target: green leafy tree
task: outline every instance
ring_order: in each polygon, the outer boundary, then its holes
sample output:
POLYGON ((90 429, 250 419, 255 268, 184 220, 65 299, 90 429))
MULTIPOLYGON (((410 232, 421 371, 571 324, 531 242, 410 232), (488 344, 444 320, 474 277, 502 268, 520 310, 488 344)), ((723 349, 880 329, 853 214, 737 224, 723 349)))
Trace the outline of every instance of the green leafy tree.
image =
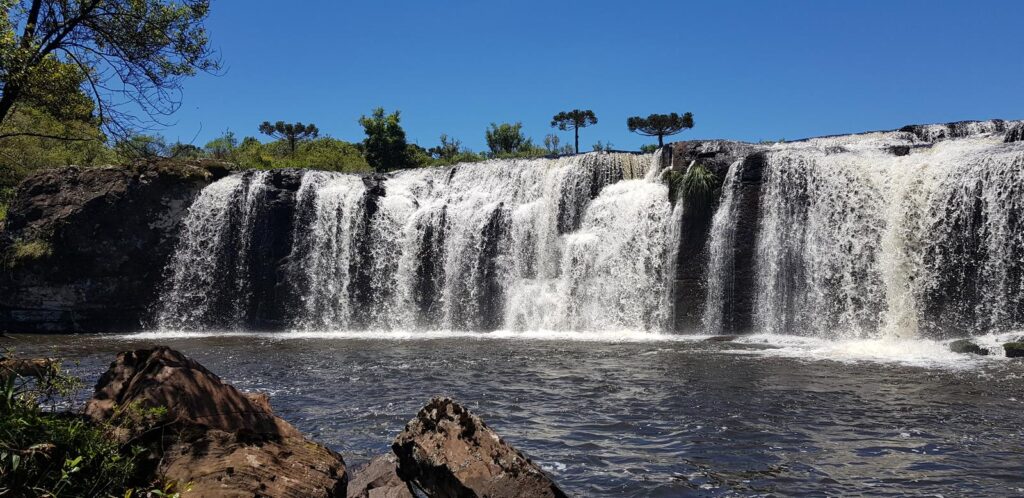
MULTIPOLYGON (((178 110, 181 79, 201 71, 215 71, 220 64, 213 56, 203 24, 209 11, 209 0, 0 0, 3 11, 0 15, 0 124, 7 120, 16 105, 30 103, 51 108, 80 100, 79 90, 83 89, 95 105, 96 118, 110 135, 125 138, 138 129, 178 110)), ((0 136, 24 135, 25 131, 9 130, 0 136)))
POLYGON ((114 152, 104 144, 105 138, 95 123, 73 120, 63 121, 34 106, 20 105, 6 118, 5 128, 24 132, 0 140, 0 191, 13 189, 25 177, 38 169, 69 165, 90 166, 111 164, 117 161, 114 152), (53 137, 77 137, 73 140, 46 138, 53 137))
POLYGON ((168 147, 168 156, 177 159, 198 159, 206 156, 204 150, 192 144, 177 142, 168 147))
POLYGON ((264 134, 280 140, 285 141, 288 145, 289 153, 294 154, 298 143, 316 138, 319 134, 318 128, 313 124, 304 124, 300 122, 292 123, 286 123, 282 121, 278 121, 272 124, 268 121, 264 121, 259 127, 259 131, 264 134))
POLYGON ((440 139, 440 145, 431 148, 428 151, 431 156, 436 159, 443 162, 450 161, 459 155, 462 150, 462 143, 457 139, 449 137, 447 134, 441 134, 440 139))
POLYGON ((114 146, 114 150, 121 159, 125 160, 150 159, 171 156, 170 148, 163 137, 156 135, 147 135, 139 134, 117 141, 114 146))
POLYGON ((531 139, 527 138, 522 131, 522 125, 519 121, 513 124, 505 123, 500 124, 492 123, 485 133, 486 141, 491 152, 492 156, 515 155, 527 151, 531 151, 534 147, 531 139))
POLYGON ((694 126, 692 113, 687 112, 682 115, 676 113, 666 114, 652 114, 645 118, 639 116, 629 117, 627 120, 627 126, 630 132, 634 132, 645 136, 658 137, 658 147, 664 146, 663 137, 677 134, 694 126))
POLYGON ((233 132, 227 129, 224 134, 208 142, 204 147, 204 152, 210 157, 220 160, 232 160, 235 150, 238 146, 238 142, 233 132))
POLYGON ((363 126, 366 137, 363 143, 363 147, 366 160, 373 169, 380 172, 403 168, 409 165, 409 151, 405 133, 400 124, 400 112, 396 111, 387 115, 382 107, 377 107, 370 116, 362 116, 359 120, 359 124, 363 126))
POLYGON ((551 126, 556 127, 561 130, 573 130, 575 138, 575 151, 579 154, 579 129, 596 124, 598 121, 595 114, 592 110, 583 110, 575 109, 567 112, 564 111, 557 114, 552 118, 551 126))
POLYGON ((656 151, 657 151, 658 147, 657 145, 651 144, 645 144, 640 147, 640 152, 643 153, 652 153, 656 151))
POLYGON ((599 140, 598 142, 592 145, 592 151, 603 151, 608 152, 613 150, 613 144, 609 142, 605 143, 599 140))
POLYGON ((560 140, 558 136, 553 134, 547 134, 544 139, 544 146, 550 153, 554 154, 559 152, 559 146, 560 140))

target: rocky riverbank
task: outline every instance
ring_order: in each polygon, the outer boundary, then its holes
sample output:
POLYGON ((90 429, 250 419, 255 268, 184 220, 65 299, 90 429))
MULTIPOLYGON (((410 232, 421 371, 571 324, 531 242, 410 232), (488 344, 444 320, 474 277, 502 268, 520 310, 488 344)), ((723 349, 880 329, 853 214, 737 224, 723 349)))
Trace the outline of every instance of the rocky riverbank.
MULTIPOLYGON (((562 497, 567 495, 534 463, 502 439, 479 418, 450 398, 434 398, 424 406, 392 443, 393 453, 382 455, 356 471, 349 470, 340 454, 302 435, 294 426, 274 414, 267 395, 241 392, 198 363, 179 352, 165 347, 121 352, 99 380, 84 410, 85 421, 128 447, 130 442, 136 461, 134 481, 154 485, 170 483, 186 497, 338 497, 395 498, 419 496, 438 497, 562 497)), ((46 362, 17 362, 1 366, 13 374, 30 376, 46 362)))

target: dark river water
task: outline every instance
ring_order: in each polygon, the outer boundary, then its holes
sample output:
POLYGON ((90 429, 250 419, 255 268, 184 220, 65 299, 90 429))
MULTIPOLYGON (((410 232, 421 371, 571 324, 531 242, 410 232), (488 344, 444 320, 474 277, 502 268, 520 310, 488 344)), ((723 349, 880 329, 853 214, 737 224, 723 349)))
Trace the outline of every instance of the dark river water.
POLYGON ((426 340, 397 335, 374 339, 372 334, 308 334, 154 335, 17 337, 3 341, 21 354, 58 354, 77 363, 70 368, 93 383, 119 351, 163 343, 185 352, 240 389, 269 392, 275 411, 311 437, 341 452, 351 469, 389 449, 390 441, 431 395, 451 395, 483 418, 492 428, 546 469, 573 496, 917 495, 1003 496, 1024 494, 1024 361, 953 355, 941 343, 863 341, 831 344, 795 338, 749 337, 738 343, 711 343, 696 339, 636 334, 627 338, 595 336, 580 341, 568 334, 495 336, 438 334, 426 340))

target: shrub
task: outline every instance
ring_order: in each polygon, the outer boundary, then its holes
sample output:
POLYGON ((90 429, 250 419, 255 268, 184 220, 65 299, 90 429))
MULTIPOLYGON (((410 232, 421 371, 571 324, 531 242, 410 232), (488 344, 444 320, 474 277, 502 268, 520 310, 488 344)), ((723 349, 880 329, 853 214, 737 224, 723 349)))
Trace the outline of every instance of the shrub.
MULTIPOLYGON (((10 360, 0 360, 0 471, 0 496, 178 496, 177 483, 168 483, 152 490, 140 475, 139 464, 144 447, 119 442, 114 435, 120 427, 94 423, 79 413, 54 411, 59 406, 69 406, 83 383, 63 370, 59 362, 47 361, 34 368, 31 380, 8 367, 10 360)), ((148 409, 143 416, 151 416, 148 409)))

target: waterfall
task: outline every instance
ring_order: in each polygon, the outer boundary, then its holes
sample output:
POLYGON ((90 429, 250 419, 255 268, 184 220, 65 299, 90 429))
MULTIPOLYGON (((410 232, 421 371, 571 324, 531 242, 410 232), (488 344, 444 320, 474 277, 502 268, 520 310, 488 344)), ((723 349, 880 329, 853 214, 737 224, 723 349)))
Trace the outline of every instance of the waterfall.
POLYGON ((722 188, 723 192, 721 202, 713 217, 711 233, 709 237, 708 250, 710 264, 707 273, 707 284, 708 290, 702 322, 705 330, 720 332, 724 330, 723 322, 727 313, 725 305, 733 294, 733 280, 731 276, 734 271, 735 223, 737 205, 735 201, 735 193, 741 162, 735 161, 728 169, 722 188))
POLYGON ((348 330, 674 331, 678 328, 711 334, 752 332, 805 335, 834 339, 944 337, 1005 331, 1024 328, 1024 142, 1005 137, 1021 123, 992 121, 906 127, 898 131, 818 138, 786 143, 752 144, 718 141, 694 143, 682 150, 684 163, 703 162, 722 180, 721 193, 700 217, 669 201, 660 161, 664 154, 591 153, 557 158, 496 160, 375 175, 296 170, 252 171, 232 174, 206 187, 187 212, 155 311, 158 326, 169 329, 285 328, 315 331, 348 330))
POLYGON ((737 217, 731 171, 709 241, 711 295, 705 307, 705 324, 711 332, 722 331, 723 305, 729 302, 726 289, 732 284, 732 254, 737 244, 755 244, 753 307, 753 330, 766 333, 810 335, 842 339, 977 334, 1024 325, 1024 237, 1021 216, 1024 199, 1024 148, 1018 143, 1002 143, 1003 121, 918 127, 901 131, 816 139, 768 147, 760 188, 756 240, 732 241, 737 217))
MULTIPOLYGON (((291 248, 281 271, 283 283, 297 298, 283 319, 294 328, 314 330, 364 329, 527 330, 664 330, 670 313, 667 290, 672 210, 666 188, 656 176, 659 166, 653 155, 595 153, 551 159, 497 160, 448 167, 401 171, 383 178, 313 171, 302 174, 294 194, 291 248)), ((259 216, 259 200, 267 180, 265 172, 230 175, 205 189, 188 212, 157 315, 161 326, 169 328, 246 327, 251 319, 251 239, 273 237, 253 231, 252 217, 259 216), (212 296, 229 295, 230 312, 212 296)))
POLYGON ((184 220, 180 240, 172 259, 158 306, 157 317, 161 326, 168 328, 214 328, 234 326, 242 322, 248 312, 249 298, 251 294, 250 251, 254 224, 264 200, 263 196, 266 191, 267 172, 256 172, 252 174, 225 177, 204 189, 189 209, 184 220))

